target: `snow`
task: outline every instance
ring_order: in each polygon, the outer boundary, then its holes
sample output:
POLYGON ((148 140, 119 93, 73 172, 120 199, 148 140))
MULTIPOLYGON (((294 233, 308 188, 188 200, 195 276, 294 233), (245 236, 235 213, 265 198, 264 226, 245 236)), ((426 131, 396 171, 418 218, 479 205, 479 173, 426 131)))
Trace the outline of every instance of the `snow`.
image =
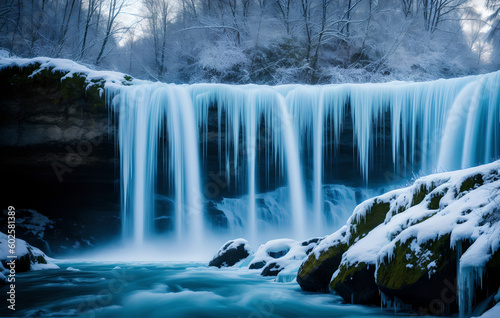
POLYGON ((480 316, 478 317, 485 318, 496 318, 500 317, 500 303, 497 303, 494 307, 484 313, 480 316))
MULTIPOLYGON (((2 259, 6 259, 8 254, 9 255, 10 255, 9 251, 8 242, 8 236, 2 232, 0 232, 0 254, 2 259)), ((18 239, 16 237, 15 244, 15 250, 16 254, 18 257, 24 255, 28 253, 27 244, 24 240, 18 239)))
POLYGON ((271 263, 276 263, 281 270, 276 279, 279 282, 292 282, 296 277, 298 270, 303 262, 308 256, 307 251, 316 246, 317 243, 313 243, 307 244, 308 240, 304 241, 297 241, 285 238, 283 239, 278 239, 269 241, 266 243, 261 245, 253 256, 253 258, 250 264, 253 264, 264 261, 268 265, 271 263))
MULTIPOLYGON (((27 67, 35 63, 39 63, 40 67, 29 76, 32 77, 43 70, 50 70, 53 72, 59 71, 67 74, 62 77, 61 81, 67 78, 71 78, 73 75, 78 74, 84 75, 88 84, 87 88, 95 84, 91 81, 104 81, 104 87, 121 86, 125 79, 126 74, 112 71, 97 71, 68 59, 64 59, 44 57, 27 58, 11 57, 8 56, 8 52, 4 50, 0 50, 0 69, 8 67, 12 67, 16 66, 22 68, 27 67)), ((144 83, 144 81, 133 79, 132 83, 136 84, 140 83, 144 83)))
POLYGON ((302 259, 305 258, 307 247, 302 246, 300 242, 290 239, 275 239, 277 240, 272 240, 260 246, 254 256, 252 263, 257 263, 263 261, 267 264, 271 262, 275 262, 279 265, 286 265, 291 260, 297 257, 302 259), (269 255, 272 253, 278 253, 283 252, 286 254, 278 259, 269 255))
POLYGON ((33 271, 40 270, 58 269, 60 269, 61 268, 57 265, 53 263, 42 264, 40 263, 32 263, 31 266, 31 270, 35 270, 33 271))
POLYGON ((233 249, 237 249, 238 245, 243 245, 244 250, 246 250, 250 256, 254 253, 249 245, 248 241, 242 238, 238 238, 227 242, 220 248, 215 257, 216 257, 220 256, 228 250, 233 249))

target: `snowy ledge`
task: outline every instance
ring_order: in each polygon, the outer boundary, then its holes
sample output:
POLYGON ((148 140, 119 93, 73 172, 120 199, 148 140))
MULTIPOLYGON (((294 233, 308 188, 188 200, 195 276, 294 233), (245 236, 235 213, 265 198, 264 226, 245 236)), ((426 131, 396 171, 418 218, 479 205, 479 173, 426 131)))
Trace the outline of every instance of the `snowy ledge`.
POLYGON ((72 60, 46 57, 26 58, 10 57, 8 52, 4 50, 0 50, 0 70, 7 68, 16 68, 23 69, 28 68, 32 71, 28 78, 32 78, 44 71, 49 71, 53 73, 62 73, 61 82, 67 79, 78 77, 84 77, 87 85, 86 89, 96 86, 101 97, 104 92, 104 88, 113 87, 126 86, 142 82, 141 80, 134 79, 130 76, 119 72, 109 71, 97 71, 73 61, 72 60))

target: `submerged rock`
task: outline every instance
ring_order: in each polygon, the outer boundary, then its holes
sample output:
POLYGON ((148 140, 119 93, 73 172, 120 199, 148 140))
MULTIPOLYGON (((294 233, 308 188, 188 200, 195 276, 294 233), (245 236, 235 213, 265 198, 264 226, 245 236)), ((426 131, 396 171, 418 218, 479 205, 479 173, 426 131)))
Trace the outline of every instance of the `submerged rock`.
POLYGON ((223 247, 219 250, 215 257, 209 262, 209 266, 214 266, 219 268, 224 267, 229 267, 234 265, 240 261, 248 257, 252 252, 246 240, 240 238, 238 239, 232 240, 225 243, 223 247))

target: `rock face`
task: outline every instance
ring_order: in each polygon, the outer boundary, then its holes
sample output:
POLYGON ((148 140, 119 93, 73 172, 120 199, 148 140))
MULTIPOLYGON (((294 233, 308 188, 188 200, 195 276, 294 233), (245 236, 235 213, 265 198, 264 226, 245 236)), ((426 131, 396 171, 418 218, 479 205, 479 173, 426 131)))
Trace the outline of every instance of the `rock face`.
POLYGON ((345 302, 363 304, 381 304, 415 310, 418 314, 442 315, 460 312, 467 315, 489 303, 500 286, 500 167, 500 160, 490 164, 460 171, 432 175, 419 179, 411 187, 396 190, 366 201, 358 206, 345 226, 322 241, 311 253, 298 272, 297 279, 303 290, 325 292, 327 286, 342 297, 345 302), (481 307, 475 307, 482 302, 481 307))
MULTIPOLYGON (((120 213, 119 192, 115 184, 115 162, 114 127, 108 123, 108 111, 101 95, 103 84, 97 80, 90 88, 85 75, 77 74, 66 76, 69 71, 55 71, 49 68, 43 69, 39 63, 20 66, 0 67, 0 151, 6 155, 0 157, 0 172, 9 183, 2 197, 3 207, 14 206, 19 212, 18 217, 29 223, 33 211, 47 217, 51 223, 47 223, 43 238, 26 231, 26 239, 52 255, 66 254, 96 244, 105 242, 118 235, 120 230, 119 217, 120 213)), ((8 222, 0 222, 0 228, 5 226, 8 222)), ((0 220, 6 216, 1 213, 0 220)))
POLYGON ((394 253, 394 258, 390 261, 386 260, 380 264, 377 273, 377 285, 381 292, 391 298, 396 297, 405 303, 420 307, 428 306, 431 301, 436 300, 434 310, 446 313, 457 310, 456 304, 452 302, 447 303, 441 300, 443 290, 449 290, 454 283, 457 277, 457 264, 456 253, 450 250, 450 235, 447 234, 436 240, 430 240, 424 244, 421 244, 419 249, 415 251, 411 248, 412 244, 416 244, 415 240, 411 239, 402 244, 397 244, 394 253))
POLYGON ((209 266, 214 266, 219 268, 224 267, 229 267, 234 265, 238 262, 248 257, 252 253, 247 241, 243 239, 232 240, 225 243, 223 247, 219 250, 216 256, 209 262, 209 266))
POLYGON ((355 304, 367 304, 380 305, 380 296, 374 279, 375 267, 374 265, 362 262, 351 265, 343 265, 338 269, 338 273, 330 284, 330 288, 338 294, 345 300, 349 300, 350 303, 355 304))

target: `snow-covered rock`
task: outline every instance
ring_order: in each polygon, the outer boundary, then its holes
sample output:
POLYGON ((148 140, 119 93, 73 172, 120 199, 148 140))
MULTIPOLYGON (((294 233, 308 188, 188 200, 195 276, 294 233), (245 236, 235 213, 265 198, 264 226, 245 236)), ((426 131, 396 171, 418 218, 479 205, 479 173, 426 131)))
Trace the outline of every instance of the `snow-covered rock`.
POLYGON ((15 239, 15 255, 18 258, 10 258, 7 256, 11 255, 8 240, 8 236, 0 231, 0 282, 6 282, 6 277, 10 271, 10 266, 7 264, 14 260, 15 262, 15 272, 23 272, 33 270, 52 269, 56 269, 60 268, 56 264, 52 263, 48 257, 41 251, 37 248, 30 245, 21 239, 15 239))
POLYGON ((222 246, 214 257, 209 263, 209 266, 222 267, 229 267, 234 265, 242 260, 246 258, 253 253, 248 243, 245 239, 240 238, 233 240, 227 242, 222 246))
POLYGON ((323 238, 314 238, 303 241, 297 241, 290 239, 278 239, 269 241, 259 246, 257 252, 253 253, 246 240, 241 238, 226 242, 210 262, 208 266, 225 267, 237 265, 241 268, 246 268, 260 270, 262 276, 277 276, 277 282, 290 282, 295 279, 300 266, 307 257, 323 238))
POLYGON ((301 268, 297 279, 304 290, 320 290, 324 284, 330 282, 330 288, 341 295, 346 302, 373 303, 380 301, 379 290, 385 294, 384 299, 389 301, 398 300, 418 308, 432 308, 435 314, 458 310, 471 314, 474 304, 486 299, 492 291, 497 291, 500 283, 500 160, 490 164, 463 170, 430 175, 417 180, 412 186, 392 191, 362 203, 356 208, 344 227, 326 238, 316 247, 301 268), (326 269, 321 268, 326 261, 331 263, 326 269), (331 272, 332 276, 326 282, 325 277, 331 272), (365 297, 369 289, 371 297, 365 297), (342 259, 337 266, 339 255, 342 259))
POLYGON ((260 246, 255 254, 253 259, 249 266, 250 269, 262 269, 261 275, 266 276, 276 276, 280 273, 285 270, 285 274, 280 277, 280 281, 290 281, 289 277, 292 272, 298 271, 300 265, 321 239, 319 237, 304 241, 297 241, 290 239, 280 239, 272 240, 260 246))

